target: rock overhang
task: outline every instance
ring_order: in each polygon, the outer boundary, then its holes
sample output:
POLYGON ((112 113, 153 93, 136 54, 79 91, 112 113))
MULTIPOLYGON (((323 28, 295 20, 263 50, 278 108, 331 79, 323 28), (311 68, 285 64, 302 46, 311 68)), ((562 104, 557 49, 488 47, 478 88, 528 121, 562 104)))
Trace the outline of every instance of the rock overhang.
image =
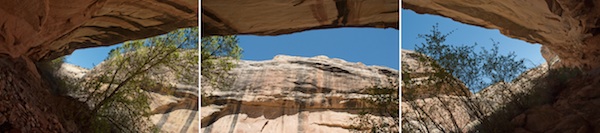
POLYGON ((504 35, 531 43, 537 43, 542 44, 544 52, 541 54, 552 54, 544 56, 547 61, 552 62, 554 57, 559 57, 560 63, 556 66, 577 67, 586 70, 596 69, 600 67, 600 46, 597 45, 600 40, 598 27, 600 27, 600 10, 596 8, 600 3, 580 0, 576 1, 549 0, 543 1, 518 1, 514 0, 504 1, 480 1, 458 0, 405 0, 401 2, 403 8, 412 10, 421 14, 431 14, 438 15, 450 18, 456 21, 486 28, 497 29, 504 35))
POLYGON ((398 29, 399 0, 289 0, 285 1, 277 0, 248 1, 228 0, 206 0, 202 2, 202 36, 243 34, 264 35, 279 35, 315 29, 322 29, 342 27, 364 27, 387 28, 393 28, 398 29))
POLYGON ((162 34, 180 28, 198 26, 198 1, 192 0, 160 0, 156 1, 146 0, 131 1, 119 0, 86 0, 74 1, 58 0, 46 1, 25 0, 21 1, 0 1, 0 24, 2 28, 0 32, 0 54, 8 55, 13 58, 26 57, 34 61, 49 60, 72 53, 76 49, 112 45, 126 41, 145 38, 162 34))

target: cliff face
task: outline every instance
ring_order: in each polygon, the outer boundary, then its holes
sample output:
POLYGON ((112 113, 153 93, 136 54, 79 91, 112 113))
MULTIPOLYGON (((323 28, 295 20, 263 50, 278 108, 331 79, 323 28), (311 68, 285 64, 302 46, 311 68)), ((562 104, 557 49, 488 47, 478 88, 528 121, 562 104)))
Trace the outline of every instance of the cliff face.
MULTIPOLYGON (((197 85, 190 85, 181 83, 177 83, 176 78, 173 78, 168 81, 177 85, 169 88, 141 88, 149 94, 149 100, 151 112, 150 118, 150 122, 162 131, 172 133, 176 132, 183 133, 195 133, 199 131, 198 124, 198 90, 199 92, 197 85)), ((73 65, 64 63, 58 71, 60 75, 73 81, 81 80, 97 73, 103 73, 105 72, 102 67, 95 67, 94 69, 90 70, 73 65)), ((165 72, 161 72, 161 74, 171 74, 173 71, 167 71, 165 72)), ((190 73, 197 74, 197 71, 193 70, 189 70, 190 73)), ((74 97, 79 97, 76 95, 70 94, 74 97)))
MULTIPOLYGON (((273 60, 263 61, 240 61, 237 67, 230 71, 231 76, 230 87, 221 89, 216 89, 206 84, 202 84, 202 90, 210 93, 211 105, 201 107, 201 132, 205 133, 216 132, 350 132, 351 125, 355 123, 351 118, 356 117, 364 105, 359 99, 367 95, 359 92, 365 88, 377 85, 389 85, 389 80, 397 80, 398 71, 389 68, 374 66, 366 66, 360 63, 351 63, 338 59, 333 59, 323 56, 309 58, 278 55, 273 60), (387 76, 394 77, 388 80, 387 76)), ((378 119, 383 117, 375 114, 378 119)))
POLYGON ((456 21, 468 24, 494 29, 499 29, 501 33, 510 37, 526 41, 532 43, 541 43, 549 52, 542 53, 552 53, 558 55, 562 65, 576 67, 580 67, 588 70, 600 67, 600 56, 600 46, 597 45, 600 40, 599 20, 600 14, 599 3, 594 1, 586 0, 581 0, 567 1, 561 0, 527 1, 512 0, 504 1, 483 1, 461 0, 403 0, 402 7, 419 13, 423 13, 439 15, 450 18, 456 21))
POLYGON ((393 28, 398 29, 399 0, 294 0, 271 0, 251 1, 229 0, 205 0, 201 2, 202 8, 202 36, 215 35, 249 34, 258 35, 275 35, 286 34, 314 29, 318 29, 342 27, 364 27, 393 28))

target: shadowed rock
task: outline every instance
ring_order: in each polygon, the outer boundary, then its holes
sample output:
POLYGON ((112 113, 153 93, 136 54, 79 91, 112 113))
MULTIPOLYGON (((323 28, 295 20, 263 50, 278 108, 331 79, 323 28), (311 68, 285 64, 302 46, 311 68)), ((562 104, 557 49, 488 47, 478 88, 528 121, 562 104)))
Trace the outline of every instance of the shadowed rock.
POLYGON ((275 35, 286 34, 308 30, 344 27, 358 27, 399 28, 398 21, 399 10, 398 6, 399 0, 293 0, 272 0, 250 1, 228 0, 205 0, 201 2, 202 8, 202 36, 217 35, 249 34, 256 35, 275 35))

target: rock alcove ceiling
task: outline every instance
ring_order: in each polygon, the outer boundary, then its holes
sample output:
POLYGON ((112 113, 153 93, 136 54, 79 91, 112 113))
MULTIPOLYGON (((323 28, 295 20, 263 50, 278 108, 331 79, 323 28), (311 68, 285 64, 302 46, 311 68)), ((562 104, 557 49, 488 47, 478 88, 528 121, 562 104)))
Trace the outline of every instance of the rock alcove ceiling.
POLYGON ((543 0, 528 1, 510 0, 506 1, 462 0, 404 0, 402 5, 404 9, 409 9, 421 14, 429 14, 438 15, 450 18, 456 21, 464 23, 492 29, 499 29, 502 34, 514 38, 526 41, 530 43, 538 43, 542 45, 543 57, 548 61, 552 61, 554 57, 560 59, 559 66, 576 67, 588 70, 600 68, 600 34, 599 25, 600 9, 597 8, 600 3, 589 0, 575 0, 571 1, 563 0, 543 0))

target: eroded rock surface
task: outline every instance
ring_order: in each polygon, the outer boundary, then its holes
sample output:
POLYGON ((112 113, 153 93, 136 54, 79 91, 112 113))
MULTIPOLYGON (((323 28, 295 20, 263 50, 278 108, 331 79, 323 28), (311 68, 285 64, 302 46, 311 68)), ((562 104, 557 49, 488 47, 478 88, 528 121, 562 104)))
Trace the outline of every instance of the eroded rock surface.
POLYGON ((560 58, 562 65, 573 67, 580 67, 586 69, 591 69, 600 67, 600 46, 597 45, 600 40, 599 30, 600 24, 600 12, 599 3, 591 0, 578 0, 568 1, 564 0, 526 1, 515 0, 499 1, 463 0, 403 0, 402 7, 419 13, 423 13, 439 15, 450 18, 456 21, 468 24, 494 29, 499 29, 501 33, 510 37, 526 41, 532 43, 537 43, 541 44, 560 58))
MULTIPOLYGON (((389 68, 376 66, 366 66, 361 63, 352 63, 337 59, 324 56, 318 56, 310 58, 279 55, 272 60, 264 61, 240 61, 237 67, 230 71, 232 78, 229 88, 216 89, 206 84, 202 84, 202 90, 210 93, 211 105, 201 107, 201 132, 205 133, 218 132, 350 132, 354 123, 351 118, 356 117, 362 109, 363 105, 359 98, 366 97, 360 91, 368 87, 377 85, 382 86, 390 85, 389 80, 397 80, 398 71, 389 68)), ((375 114, 375 117, 382 117, 375 114)))
POLYGON ((6 54, 13 58, 24 56, 35 61, 54 58, 69 54, 76 49, 111 45, 129 40, 141 39, 166 33, 177 28, 197 26, 198 14, 198 0, 138 0, 134 1, 122 0, 80 0, 76 1, 60 0, 45 1, 29 0, 23 1, 4 1, 0 2, 0 36, 0 54, 6 54))
POLYGON ((250 34, 257 35, 275 35, 286 34, 314 29, 318 29, 342 27, 364 27, 393 28, 398 29, 399 0, 271 0, 251 1, 229 0, 205 0, 201 2, 202 8, 202 36, 213 35, 250 34))
POLYGON ((82 112, 88 111, 85 104, 67 96, 57 95, 51 90, 51 82, 47 81, 47 75, 41 75, 36 68, 36 64, 31 63, 27 58, 22 58, 12 59, 3 55, 0 60, 0 131, 5 132, 82 132, 77 123, 81 121, 72 116, 82 112))
POLYGON ((513 119, 512 124, 516 125, 516 131, 543 132, 599 132, 600 123, 600 116, 597 111, 600 110, 599 103, 600 90, 597 89, 599 85, 600 77, 597 72, 590 72, 568 80, 566 88, 559 88, 562 90, 556 97, 556 101, 551 103, 531 108, 513 119))

